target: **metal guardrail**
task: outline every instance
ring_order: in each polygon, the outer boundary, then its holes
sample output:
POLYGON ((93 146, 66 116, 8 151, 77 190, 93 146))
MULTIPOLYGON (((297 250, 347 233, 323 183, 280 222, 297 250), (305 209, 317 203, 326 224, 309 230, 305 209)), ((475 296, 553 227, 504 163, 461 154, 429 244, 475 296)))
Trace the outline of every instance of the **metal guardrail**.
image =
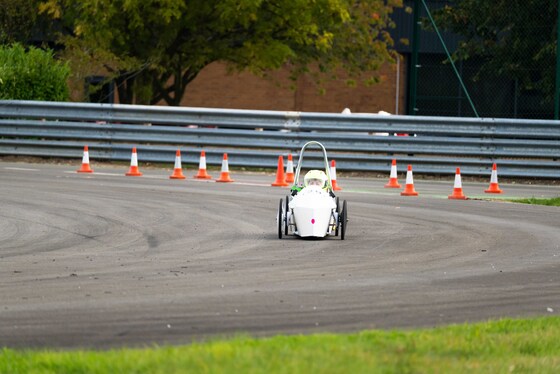
MULTIPOLYGON (((227 152, 230 166, 276 168, 278 156, 293 153, 294 157, 305 142, 315 140, 324 144, 331 159, 336 159, 338 171, 370 171, 388 173, 392 159, 396 158, 400 165, 413 164, 415 173, 434 174, 454 174, 455 168, 460 166, 462 175, 490 176, 492 163, 499 163, 499 176, 547 178, 560 178, 560 121, 401 116, 388 116, 373 114, 314 113, 103 104, 43 102, 33 101, 0 101, 0 155, 19 155, 49 157, 64 157, 80 159, 84 145, 88 144, 91 159, 116 160, 129 160, 132 146, 137 146, 140 161, 173 163, 176 148, 181 147, 183 163, 197 165, 200 150, 205 149, 208 165, 220 165, 223 153, 227 152), (393 136, 405 133, 409 136, 393 136)), ((309 156, 312 168, 320 165, 320 157, 309 156)))

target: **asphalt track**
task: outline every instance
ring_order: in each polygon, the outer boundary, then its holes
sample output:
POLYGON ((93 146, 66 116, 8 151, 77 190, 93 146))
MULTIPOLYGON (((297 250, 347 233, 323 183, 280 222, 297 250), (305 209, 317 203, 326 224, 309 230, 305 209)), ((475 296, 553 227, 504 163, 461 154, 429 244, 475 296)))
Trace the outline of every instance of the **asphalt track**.
MULTIPOLYGON (((557 315, 560 309, 560 208, 481 200, 453 201, 446 198, 452 189, 452 182, 414 181, 420 197, 401 197, 398 190, 383 189, 384 179, 339 179, 341 199, 348 200, 350 220, 345 241, 334 237, 322 240, 304 240, 291 237, 278 240, 275 218, 278 201, 288 190, 269 186, 274 176, 254 173, 231 173, 239 183, 225 184, 192 180, 193 171, 188 169, 186 181, 168 179, 169 171, 158 169, 143 170, 145 177, 124 177, 125 167, 96 167, 93 176, 74 173, 78 165, 49 165, 0 162, 0 346, 67 348, 88 347, 149 346, 153 344, 185 344, 197 340, 246 333, 255 336, 325 332, 347 332, 375 328, 404 328, 430 326, 503 317, 557 315)), ((500 184, 507 197, 548 197, 560 195, 559 186, 500 184)), ((486 183, 463 183, 466 196, 485 198, 486 183)))

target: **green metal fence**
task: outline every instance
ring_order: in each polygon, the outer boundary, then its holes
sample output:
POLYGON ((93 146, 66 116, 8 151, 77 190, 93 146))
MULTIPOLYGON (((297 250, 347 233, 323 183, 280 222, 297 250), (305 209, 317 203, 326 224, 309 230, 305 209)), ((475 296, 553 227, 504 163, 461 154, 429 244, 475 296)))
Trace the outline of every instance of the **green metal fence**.
MULTIPOLYGON (((455 59, 457 70, 480 117, 536 119, 555 119, 554 97, 556 70, 556 43, 558 11, 558 0, 499 1, 480 2, 481 6, 488 4, 488 9, 505 12, 511 12, 496 20, 496 25, 481 24, 486 18, 472 16, 465 27, 475 30, 488 27, 496 34, 495 41, 505 43, 497 54, 490 53, 493 48, 483 49, 485 56, 472 55, 467 60, 455 59)), ((437 11, 445 6, 457 7, 466 0, 415 0, 404 2, 411 9, 418 9, 421 26, 418 35, 418 44, 414 45, 414 37, 410 37, 409 61, 413 61, 414 49, 418 50, 417 64, 409 64, 409 75, 413 76, 413 68, 417 68, 415 81, 410 79, 409 99, 416 102, 409 107, 408 114, 431 116, 452 116, 467 117, 476 115, 459 80, 431 23, 427 8, 433 16, 451 55, 466 39, 464 35, 453 33, 442 24, 437 24, 437 11)), ((414 12, 409 12, 399 21, 413 23, 414 12)))

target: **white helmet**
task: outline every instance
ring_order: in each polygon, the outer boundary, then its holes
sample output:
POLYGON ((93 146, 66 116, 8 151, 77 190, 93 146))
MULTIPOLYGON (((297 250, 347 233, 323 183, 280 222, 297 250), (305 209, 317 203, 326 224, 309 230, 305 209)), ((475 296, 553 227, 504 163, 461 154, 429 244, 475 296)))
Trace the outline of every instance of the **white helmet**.
POLYGON ((319 186, 322 188, 326 187, 327 183, 327 176, 324 171, 318 170, 309 170, 304 177, 304 186, 306 187, 310 185, 314 185, 319 186))

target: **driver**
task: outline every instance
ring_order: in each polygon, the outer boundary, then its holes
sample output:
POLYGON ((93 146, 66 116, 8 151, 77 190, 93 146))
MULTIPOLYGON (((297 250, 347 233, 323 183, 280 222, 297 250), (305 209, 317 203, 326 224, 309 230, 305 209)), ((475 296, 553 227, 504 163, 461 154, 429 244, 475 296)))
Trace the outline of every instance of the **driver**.
POLYGON ((318 186, 321 188, 326 188, 327 186, 327 176, 324 171, 318 170, 311 170, 305 175, 304 180, 304 187, 313 186, 318 186))
POLYGON ((302 187, 294 185, 291 189, 291 195, 294 196, 305 187, 313 186, 317 186, 322 189, 329 192, 332 197, 334 197, 334 193, 328 187, 328 178, 325 172, 320 170, 310 170, 304 177, 304 182, 302 187))

